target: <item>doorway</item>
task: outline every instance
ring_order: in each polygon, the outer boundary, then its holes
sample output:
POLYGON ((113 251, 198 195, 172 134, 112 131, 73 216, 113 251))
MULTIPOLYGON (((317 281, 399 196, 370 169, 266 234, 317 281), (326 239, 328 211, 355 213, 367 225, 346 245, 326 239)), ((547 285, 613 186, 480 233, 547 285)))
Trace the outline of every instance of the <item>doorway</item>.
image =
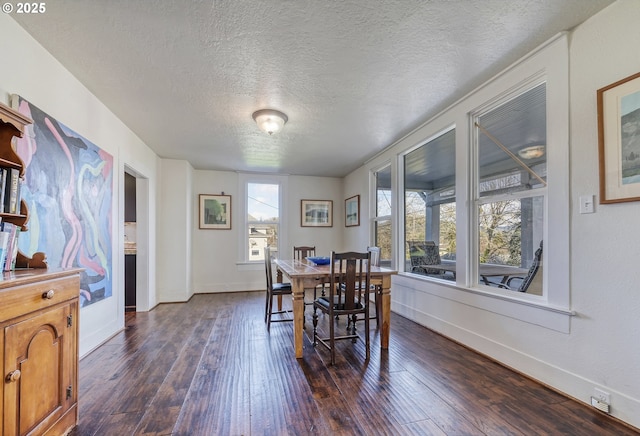
POLYGON ((124 190, 123 194, 124 202, 124 260, 123 264, 124 278, 124 312, 142 312, 149 311, 151 306, 155 301, 149 293, 151 282, 149 274, 149 235, 150 217, 149 180, 144 176, 129 166, 125 165, 124 170, 124 190))

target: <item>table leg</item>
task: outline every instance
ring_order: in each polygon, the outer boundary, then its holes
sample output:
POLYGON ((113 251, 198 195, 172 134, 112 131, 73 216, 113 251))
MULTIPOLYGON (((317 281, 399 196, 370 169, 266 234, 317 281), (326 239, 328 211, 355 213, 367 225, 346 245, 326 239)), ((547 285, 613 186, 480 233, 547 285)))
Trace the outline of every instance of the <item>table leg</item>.
MULTIPOLYGON (((281 270, 277 268, 276 277, 276 282, 279 283, 283 283, 283 274, 281 270)), ((278 294, 277 299, 277 309, 278 311, 282 311, 282 306, 283 296, 278 294)))
POLYGON ((390 292, 391 280, 390 276, 384 276, 382 280, 381 308, 382 320, 382 325, 380 330, 381 336, 381 349, 388 349, 389 345, 390 325, 390 292))
POLYGON ((292 281, 292 290, 293 318, 294 316, 293 326, 295 354, 296 358, 303 358, 304 314, 304 281, 301 279, 296 279, 292 281))

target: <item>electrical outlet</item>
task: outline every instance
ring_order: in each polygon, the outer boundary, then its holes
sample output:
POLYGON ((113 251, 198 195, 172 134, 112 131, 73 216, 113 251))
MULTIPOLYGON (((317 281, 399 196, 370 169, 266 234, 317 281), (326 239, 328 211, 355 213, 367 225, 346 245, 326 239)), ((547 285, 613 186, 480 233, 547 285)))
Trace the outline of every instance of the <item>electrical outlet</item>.
POLYGON ((593 397, 599 401, 600 402, 609 405, 611 404, 610 399, 610 395, 609 393, 597 388, 594 388, 594 392, 593 397))
POLYGON ((600 402, 599 400, 592 396, 591 399, 591 405, 601 411, 606 413, 610 413, 610 405, 603 402, 600 402))

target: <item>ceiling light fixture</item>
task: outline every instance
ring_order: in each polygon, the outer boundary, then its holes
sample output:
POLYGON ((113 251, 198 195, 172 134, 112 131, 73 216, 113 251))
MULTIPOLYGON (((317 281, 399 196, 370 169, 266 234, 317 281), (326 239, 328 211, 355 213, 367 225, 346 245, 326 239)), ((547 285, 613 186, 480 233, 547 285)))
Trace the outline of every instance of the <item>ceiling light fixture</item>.
POLYGON ((261 130, 271 135, 280 131, 288 120, 287 115, 279 111, 271 109, 264 109, 256 111, 251 115, 261 130))
POLYGON ((545 153, 545 145, 540 144, 534 145, 526 147, 518 151, 519 156, 524 159, 534 159, 542 157, 545 153))

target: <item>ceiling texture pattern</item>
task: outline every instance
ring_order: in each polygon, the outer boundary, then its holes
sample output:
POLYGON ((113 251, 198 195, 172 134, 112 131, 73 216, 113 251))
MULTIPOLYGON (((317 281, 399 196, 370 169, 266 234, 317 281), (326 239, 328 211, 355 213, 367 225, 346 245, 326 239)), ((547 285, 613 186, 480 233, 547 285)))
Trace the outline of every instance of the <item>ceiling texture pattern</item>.
POLYGON ((188 160, 195 169, 203 169, 342 177, 559 32, 571 29, 613 2, 609 0, 319 0, 58 0, 47 3, 46 14, 11 16, 73 74, 160 157, 188 160), (289 120, 282 132, 271 137, 259 131, 252 118, 253 111, 269 107, 287 113, 289 120))

